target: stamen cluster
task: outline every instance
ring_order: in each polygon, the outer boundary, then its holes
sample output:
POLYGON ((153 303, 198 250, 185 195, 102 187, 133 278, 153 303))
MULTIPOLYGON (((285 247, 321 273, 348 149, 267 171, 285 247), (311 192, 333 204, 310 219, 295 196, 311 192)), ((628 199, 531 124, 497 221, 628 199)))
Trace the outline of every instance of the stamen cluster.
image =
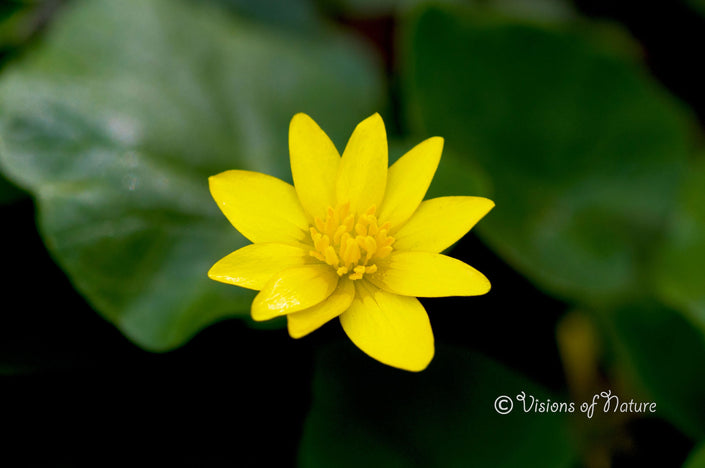
POLYGON ((366 274, 372 274, 378 270, 375 261, 387 257, 393 250, 394 237, 389 236, 390 223, 386 222, 380 227, 375 215, 376 207, 372 207, 356 218, 355 214, 350 212, 349 203, 339 204, 336 208, 328 207, 325 219, 315 218, 315 226, 309 227, 314 247, 308 254, 332 266, 340 277, 347 275, 350 280, 359 280, 366 274))

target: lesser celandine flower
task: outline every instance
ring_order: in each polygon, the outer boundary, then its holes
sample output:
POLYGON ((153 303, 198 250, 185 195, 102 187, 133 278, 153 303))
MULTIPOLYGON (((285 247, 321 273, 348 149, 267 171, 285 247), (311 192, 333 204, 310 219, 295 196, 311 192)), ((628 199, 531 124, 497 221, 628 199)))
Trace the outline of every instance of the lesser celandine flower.
POLYGON ((214 280, 260 291, 252 303, 251 312, 253 320, 262 321, 286 315, 290 336, 300 338, 338 316, 348 337, 368 355, 388 365, 412 371, 420 371, 427 367, 434 354, 434 338, 427 313, 416 297, 467 296, 484 294, 491 288, 487 278, 467 264, 439 253, 457 241, 495 205, 491 200, 479 197, 451 196, 422 201, 440 160, 444 139, 437 137, 429 138, 412 149, 389 168, 386 133, 382 118, 376 113, 356 126, 341 157, 330 139, 309 116, 301 113, 294 116, 290 124, 289 147, 294 186, 266 174, 237 170, 227 171, 209 178, 211 194, 225 215, 237 230, 253 242, 218 261, 207 274, 214 280))

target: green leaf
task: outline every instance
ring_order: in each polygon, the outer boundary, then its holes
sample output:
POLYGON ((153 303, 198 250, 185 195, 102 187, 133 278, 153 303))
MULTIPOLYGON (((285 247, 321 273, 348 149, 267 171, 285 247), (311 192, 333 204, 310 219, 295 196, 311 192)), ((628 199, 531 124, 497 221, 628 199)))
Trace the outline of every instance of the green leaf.
POLYGON ((479 164, 492 181, 493 193, 484 194, 496 201, 496 209, 478 225, 479 234, 505 259, 542 288, 561 297, 592 302, 615 300, 617 296, 634 294, 644 289, 645 262, 662 227, 663 219, 673 203, 689 148, 688 123, 685 113, 631 58, 625 56, 623 44, 613 51, 608 42, 575 29, 540 25, 473 13, 469 10, 428 8, 408 18, 403 33, 405 92, 408 98, 408 118, 411 128, 420 134, 445 136, 446 147, 479 164))
POLYGON ((545 402, 552 397, 533 383, 485 357, 457 348, 439 347, 436 356, 428 369, 416 375, 381 366, 348 344, 345 348, 338 346, 320 350, 314 382, 312 407, 305 425, 299 454, 301 467, 431 467, 476 466, 497 468, 523 466, 560 467, 574 466, 575 454, 562 414, 524 412, 515 396, 521 392, 545 402), (503 394, 514 399, 514 409, 509 415, 499 415, 494 408, 494 401, 503 394))
POLYGON ((657 288, 664 300, 685 313, 705 334, 705 268, 703 264, 705 257, 705 158, 693 163, 683 184, 680 202, 673 212, 669 229, 662 248, 659 252, 653 268, 657 288))
POLYGON ((705 468, 705 443, 703 443, 693 451, 682 468, 705 468))
MULTIPOLYGON (((231 227, 209 195, 207 177, 227 169, 249 169, 291 180, 288 158, 288 121, 298 111, 308 112, 341 146, 358 121, 377 110, 382 94, 378 64, 367 49, 350 37, 332 31, 320 42, 222 16, 220 10, 197 3, 168 0, 102 0, 73 2, 56 21, 44 44, 22 63, 6 72, 0 85, 0 132, 7 146, 0 163, 7 176, 36 196, 41 232, 54 257, 93 306, 137 344, 152 350, 165 350, 181 345, 203 327, 223 318, 248 314, 253 292, 208 280, 206 272, 215 261, 245 244, 245 239, 231 227)), ((41 271, 33 280, 41 291, 41 271)))
POLYGON ((656 416, 667 418, 692 437, 699 439, 705 438, 705 380, 702 373, 705 368, 705 339, 678 311, 652 303, 643 303, 624 306, 612 311, 604 311, 601 317, 606 324, 618 358, 632 381, 657 403, 656 416))

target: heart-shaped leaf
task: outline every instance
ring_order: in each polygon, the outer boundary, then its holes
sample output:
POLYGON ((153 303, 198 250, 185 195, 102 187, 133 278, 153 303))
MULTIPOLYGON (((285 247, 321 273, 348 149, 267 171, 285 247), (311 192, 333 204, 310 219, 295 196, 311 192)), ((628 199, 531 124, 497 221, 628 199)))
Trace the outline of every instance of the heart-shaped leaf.
MULTIPOLYGON (((92 305, 136 343, 151 350, 166 350, 182 344, 203 327, 224 317, 248 314, 252 293, 211 281, 205 274, 213 263, 247 242, 225 220, 208 193, 207 176, 232 168, 260 171, 290 180, 287 141, 289 119, 298 111, 310 113, 340 145, 357 122, 377 109, 382 94, 377 62, 366 48, 349 36, 329 31, 316 41, 234 19, 213 6, 177 0, 73 1, 56 20, 44 43, 21 63, 7 70, 0 84, 0 132, 6 145, 0 163, 7 176, 36 196, 41 233, 52 254, 92 305)), ((42 287, 42 271, 29 280, 42 287)))
POLYGON ((497 204, 491 215, 478 226, 478 232, 504 258, 544 289, 569 299, 596 302, 643 291, 645 263, 673 203, 689 148, 688 121, 682 109, 624 52, 625 46, 612 51, 609 42, 566 27, 539 25, 478 13, 468 10, 431 7, 411 16, 405 24, 403 63, 409 122, 419 133, 443 135, 448 148, 479 164, 490 178, 494 191, 489 195, 497 204))

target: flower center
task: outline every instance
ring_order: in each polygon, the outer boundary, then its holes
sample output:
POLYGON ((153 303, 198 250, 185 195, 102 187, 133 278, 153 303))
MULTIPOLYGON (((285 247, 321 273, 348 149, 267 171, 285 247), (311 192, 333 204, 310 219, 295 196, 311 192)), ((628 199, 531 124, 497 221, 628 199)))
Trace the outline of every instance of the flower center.
POLYGON ((372 274, 378 270, 375 261, 388 256, 393 249, 394 238, 388 235, 390 226, 388 222, 379 227, 375 213, 376 209, 374 205, 364 213, 355 218, 355 214, 349 212, 349 203, 339 204, 336 208, 328 207, 325 219, 315 218, 315 226, 309 227, 314 247, 308 254, 332 266, 340 277, 347 275, 349 279, 356 280, 361 279, 365 273, 372 274))

